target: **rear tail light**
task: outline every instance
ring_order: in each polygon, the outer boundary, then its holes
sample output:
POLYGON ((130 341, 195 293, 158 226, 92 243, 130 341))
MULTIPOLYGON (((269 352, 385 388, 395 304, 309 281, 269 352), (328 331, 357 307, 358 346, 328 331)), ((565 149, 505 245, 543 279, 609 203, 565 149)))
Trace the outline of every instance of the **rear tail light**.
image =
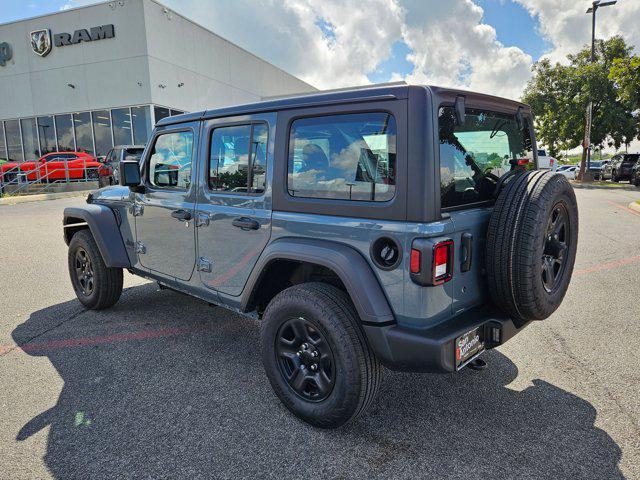
POLYGON ((415 239, 412 244, 410 259, 410 276, 415 283, 425 286, 439 285, 449 281, 453 277, 454 243, 452 239, 415 239))
POLYGON ((521 166, 525 166, 529 164, 529 159, 525 158, 520 158, 522 159, 518 159, 518 165, 521 166))
POLYGON ((433 255, 433 269, 432 280, 434 285, 442 284, 450 280, 453 275, 453 240, 446 240, 435 245, 433 255))

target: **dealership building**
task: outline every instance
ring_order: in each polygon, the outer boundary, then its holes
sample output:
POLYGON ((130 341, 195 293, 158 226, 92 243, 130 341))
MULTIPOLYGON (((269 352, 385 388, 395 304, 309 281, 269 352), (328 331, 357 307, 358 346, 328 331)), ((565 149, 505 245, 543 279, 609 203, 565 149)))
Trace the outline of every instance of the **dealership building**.
POLYGON ((0 158, 16 161, 33 160, 46 153, 56 151, 85 151, 98 156, 105 155, 113 145, 145 144, 155 122, 164 117, 181 113, 255 101, 266 97, 311 91, 315 88, 152 0, 115 0, 0 25, 0 158))

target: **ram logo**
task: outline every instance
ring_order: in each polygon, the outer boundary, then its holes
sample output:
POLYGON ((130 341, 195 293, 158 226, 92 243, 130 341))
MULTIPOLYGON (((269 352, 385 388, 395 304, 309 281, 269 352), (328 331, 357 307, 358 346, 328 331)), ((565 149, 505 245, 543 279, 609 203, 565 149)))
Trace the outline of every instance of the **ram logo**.
POLYGON ((51 34, 49 29, 43 29, 30 32, 30 36, 31 44, 33 51, 39 56, 43 57, 49 54, 52 48, 51 34))

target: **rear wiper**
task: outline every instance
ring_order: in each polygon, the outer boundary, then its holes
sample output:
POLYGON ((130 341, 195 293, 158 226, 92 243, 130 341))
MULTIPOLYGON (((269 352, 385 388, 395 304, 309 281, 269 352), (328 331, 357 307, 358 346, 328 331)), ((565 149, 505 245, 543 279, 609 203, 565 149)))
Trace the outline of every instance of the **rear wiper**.
POLYGON ((497 134, 500 130, 499 129, 504 126, 507 122, 506 120, 501 120, 503 121, 497 121, 490 135, 490 139, 493 139, 497 134))

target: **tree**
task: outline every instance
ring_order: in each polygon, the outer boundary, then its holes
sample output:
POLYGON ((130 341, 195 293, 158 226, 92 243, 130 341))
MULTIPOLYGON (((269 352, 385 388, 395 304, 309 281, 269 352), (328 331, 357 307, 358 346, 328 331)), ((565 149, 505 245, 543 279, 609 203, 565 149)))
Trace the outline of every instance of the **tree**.
POLYGON ((610 80, 614 81, 618 88, 621 99, 630 103, 635 110, 640 110, 640 56, 631 56, 633 57, 615 59, 609 75, 610 80))
MULTIPOLYGON (((630 61, 632 47, 627 46, 622 37, 616 36, 608 40, 596 42, 596 61, 592 63, 590 59, 590 48, 585 48, 576 54, 568 55, 568 65, 558 64, 552 65, 548 58, 535 63, 533 69, 534 75, 527 85, 522 100, 531 106, 535 116, 535 122, 540 138, 548 148, 552 155, 556 156, 560 150, 575 148, 583 144, 585 125, 585 116, 589 102, 593 101, 592 112, 591 145, 595 147, 613 146, 617 149, 631 142, 639 133, 638 120, 631 114, 634 110, 631 100, 623 94, 621 85, 612 79, 610 75, 615 63, 630 61)), ((580 173, 581 179, 584 172, 587 148, 583 145, 583 149, 580 173)))

